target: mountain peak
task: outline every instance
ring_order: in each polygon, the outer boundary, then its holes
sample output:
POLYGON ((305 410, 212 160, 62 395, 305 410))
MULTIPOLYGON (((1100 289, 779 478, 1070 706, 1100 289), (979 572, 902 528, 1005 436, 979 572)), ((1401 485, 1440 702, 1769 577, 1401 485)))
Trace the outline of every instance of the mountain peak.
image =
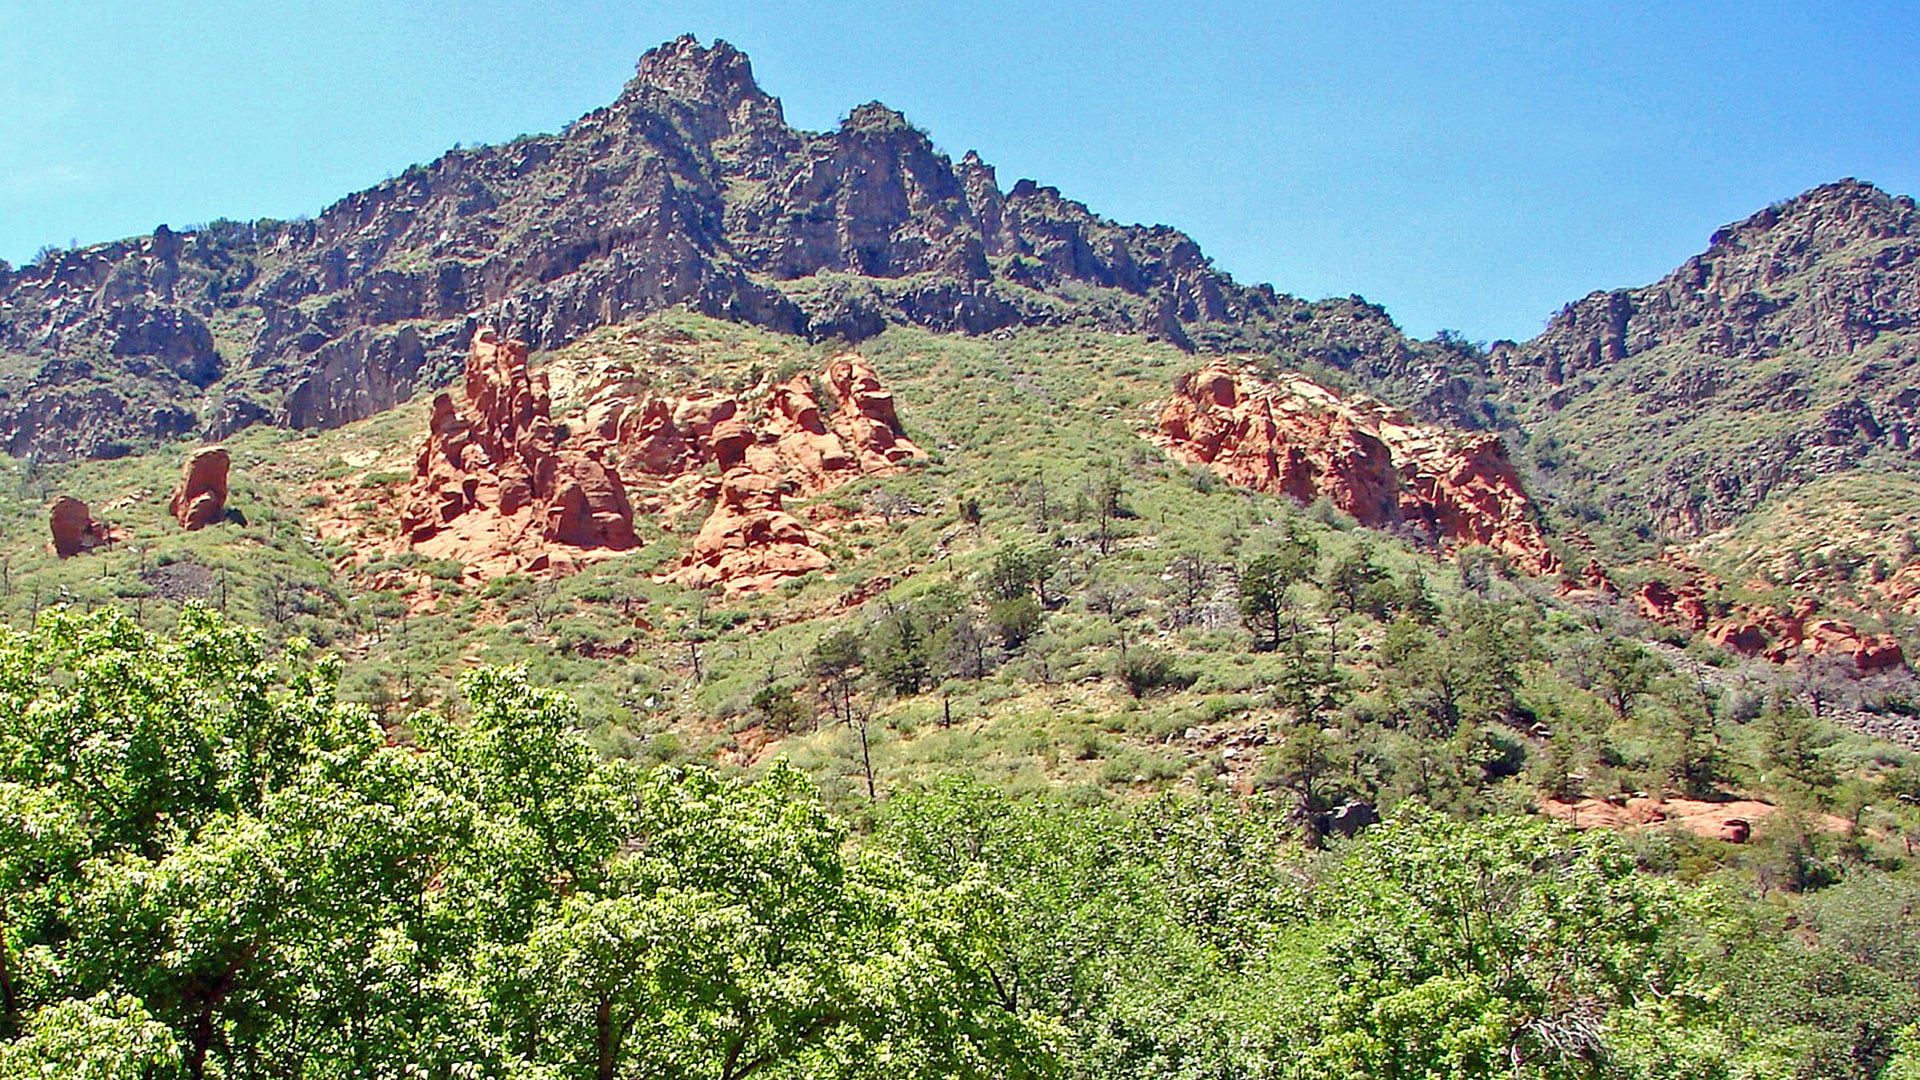
POLYGON ((1738 251, 1754 247, 1770 234, 1812 231, 1834 234, 1828 241, 1907 234, 1913 230, 1914 200, 1905 196, 1893 196, 1871 183, 1850 177, 1821 185, 1770 206, 1737 223, 1718 229, 1710 239, 1708 256, 1728 246, 1738 251))
POLYGON ((853 131, 885 132, 901 130, 912 130, 912 126, 902 113, 878 101, 872 101, 861 105, 852 110, 842 124, 842 130, 853 131))
POLYGON ((687 34, 647 51, 637 62, 635 77, 626 89, 629 95, 650 90, 689 102, 729 101, 766 96, 755 80, 748 57, 726 41, 716 38, 711 47, 702 46, 695 36, 687 34))

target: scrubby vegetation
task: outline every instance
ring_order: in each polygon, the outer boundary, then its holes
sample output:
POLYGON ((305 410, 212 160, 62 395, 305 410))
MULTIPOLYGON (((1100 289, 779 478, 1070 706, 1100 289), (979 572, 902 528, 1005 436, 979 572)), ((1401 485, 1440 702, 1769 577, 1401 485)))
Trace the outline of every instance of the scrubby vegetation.
POLYGON ((1468 823, 1412 802, 1358 839, 1321 850, 1299 844, 1283 803, 1171 796, 1123 805, 1015 796, 961 776, 910 787, 848 819, 831 814, 806 778, 778 761, 753 779, 609 760, 582 741, 572 703, 515 672, 481 668, 463 677, 458 705, 384 732, 367 709, 336 698, 337 664, 297 644, 272 657, 259 636, 191 607, 174 635, 157 639, 115 609, 84 617, 59 609, 0 643, 0 1077, 953 1076, 1005 1077, 1898 1076, 1915 1065, 1909 1025, 1920 1018, 1920 882, 1856 860, 1819 894, 1763 893, 1752 870, 1708 867, 1680 841, 1574 833, 1538 819, 1493 815, 1468 823))
MULTIPOLYGON (((420 404, 312 436, 255 429, 232 441, 239 522, 185 535, 163 514, 176 456, 13 469, 0 501, 0 614, 7 624, 5 742, 4 1071, 108 1076, 1442 1076, 1896 1076, 1916 1010, 1912 837, 1920 831, 1920 768, 1911 752, 1859 735, 1851 721, 1915 711, 1909 678, 1743 661, 1603 600, 1567 599, 1482 548, 1442 556, 1413 538, 1363 530, 1335 510, 1240 491, 1172 461, 1142 435, 1188 356, 1135 338, 1065 329, 966 339, 896 329, 864 345, 929 463, 788 505, 821 525, 834 566, 759 596, 730 599, 665 583, 699 516, 640 515, 641 547, 566 576, 477 576, 400 544, 392 515, 426 417, 420 404), (1738 844, 1677 830, 1573 833, 1534 814, 1551 800, 1760 799, 1779 807, 1738 844), (121 544, 64 562, 41 550, 45 497, 74 492, 127 533, 121 544)), ((677 313, 600 333, 545 360, 558 370, 597 354, 727 388, 814 366, 832 348, 677 313)))

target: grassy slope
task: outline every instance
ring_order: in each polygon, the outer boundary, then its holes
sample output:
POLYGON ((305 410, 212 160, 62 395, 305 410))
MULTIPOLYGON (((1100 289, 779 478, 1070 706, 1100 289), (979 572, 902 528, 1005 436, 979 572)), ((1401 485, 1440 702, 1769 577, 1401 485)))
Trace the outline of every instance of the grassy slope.
MULTIPOLYGON (((829 530, 834 568, 758 598, 729 603, 652 578, 673 564, 701 515, 642 520, 642 548, 555 583, 509 577, 481 583, 397 548, 395 514, 426 418, 423 400, 337 431, 305 434, 255 428, 234 439, 234 498, 249 523, 181 534, 163 505, 185 447, 134 459, 30 470, 15 463, 0 495, 1 614, 16 623, 47 602, 131 601, 152 624, 171 622, 183 579, 197 580, 231 610, 344 652, 348 693, 399 720, 409 707, 443 701, 457 671, 474 663, 526 664, 535 680, 565 688, 582 702, 594 739, 611 752, 649 760, 704 759, 749 766, 768 759, 773 739, 751 699, 772 684, 818 708, 804 678, 808 651, 835 626, 859 626, 944 587, 967 591, 1003 546, 1052 543, 1067 554, 1060 588, 1071 597, 1031 643, 982 680, 949 680, 916 697, 869 693, 873 762, 884 786, 936 771, 969 770, 1019 790, 1062 784, 1093 794, 1244 785, 1266 772, 1289 723, 1268 694, 1284 663, 1251 650, 1235 616, 1227 569, 1274 543, 1286 522, 1318 539, 1322 565, 1364 543, 1396 580, 1419 574, 1447 606, 1464 595, 1452 567, 1328 512, 1227 488, 1176 464, 1140 436, 1175 375, 1194 361, 1166 345, 1064 328, 973 339, 894 329, 862 348, 897 398, 904 425, 932 459, 923 467, 821 496, 852 516, 829 530), (131 534, 117 549, 59 563, 44 547, 44 499, 58 490, 75 493, 131 534), (1123 639, 1168 651, 1194 685, 1135 701, 1110 676, 1123 639), (1162 576, 1178 554, 1216 568, 1207 621, 1168 630, 1162 576), (1129 511, 1108 554, 1098 554, 1086 492, 1106 475, 1119 479, 1129 511), (1120 619, 1088 609, 1083 599, 1106 589, 1136 598, 1120 619), (845 597, 891 582, 879 600, 845 611, 845 597), (1229 756, 1220 735, 1240 735, 1255 748, 1229 756), (882 505, 918 508, 888 524, 875 509, 882 505), (977 529, 959 516, 966 499, 982 509, 977 529), (1051 513, 1041 520, 1036 485, 1044 485, 1051 513)), ((1614 634, 1646 634, 1627 619, 1552 606, 1541 587, 1496 583, 1496 595, 1522 601, 1541 651, 1523 664, 1522 709, 1562 732, 1593 790, 1647 787, 1661 755, 1658 716, 1611 720, 1565 659, 1614 634)), ((733 387, 782 370, 816 368, 831 349, 676 312, 635 327, 610 328, 546 359, 558 370, 589 356, 612 356, 669 383, 702 380, 733 387)), ((1354 698, 1340 737, 1418 755, 1410 736, 1353 717, 1382 709, 1369 656, 1385 627, 1365 616, 1348 616, 1339 635, 1354 698)), ((777 748, 820 778, 831 797, 848 800, 865 788, 854 733, 842 725, 784 737, 777 748)), ((1838 763, 1871 771, 1904 759, 1849 736, 1827 750, 1838 763)), ((1533 796, 1531 765, 1488 787, 1488 805, 1524 806, 1533 796)), ((1545 752, 1544 740, 1506 729, 1489 736, 1532 762, 1545 752)), ((1754 731, 1729 728, 1729 751, 1744 762, 1757 754, 1754 731)), ((1300 602, 1319 620, 1310 589, 1300 602)))

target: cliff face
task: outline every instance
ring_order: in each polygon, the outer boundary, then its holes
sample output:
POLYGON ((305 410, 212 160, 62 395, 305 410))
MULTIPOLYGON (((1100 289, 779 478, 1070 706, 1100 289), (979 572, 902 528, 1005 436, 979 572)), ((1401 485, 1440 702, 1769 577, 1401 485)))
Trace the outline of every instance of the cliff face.
POLYGON ((1920 449, 1920 218, 1913 202, 1851 179, 1815 189, 1716 232, 1706 250, 1649 287, 1594 294, 1562 310, 1533 342, 1495 346, 1490 364, 1522 427, 1597 479, 1586 486, 1617 518, 1642 520, 1667 537, 1691 537, 1732 526, 1774 492, 1862 466, 1909 470, 1920 449))
POLYGON ((1322 496, 1372 529, 1410 529, 1429 542, 1452 547, 1479 543, 1506 554, 1530 574, 1556 574, 1561 565, 1534 520, 1534 510, 1498 436, 1449 432, 1365 397, 1343 397, 1298 375, 1274 383, 1219 363, 1182 379, 1159 416, 1159 436, 1177 458, 1207 467, 1233 484, 1309 501, 1322 496))
POLYGON ((1358 371, 1436 413, 1477 408, 1456 358, 1404 340, 1382 311, 1355 298, 1310 304, 1261 287, 1242 287, 1215 269, 1191 239, 1168 227, 1121 226, 1030 180, 1005 188, 975 154, 953 163, 897 112, 864 104, 831 133, 794 130, 736 49, 683 38, 647 53, 619 99, 555 134, 455 152, 337 203, 310 221, 225 222, 61 253, 0 278, 0 394, 0 434, 13 454, 57 458, 115 456, 143 443, 194 431, 217 438, 254 422, 325 428, 376 413, 449 376, 479 324, 505 326, 536 350, 560 346, 590 330, 681 303, 715 316, 813 336, 861 339, 897 322, 974 333, 1012 326, 1079 321, 1205 348, 1252 345, 1358 371))

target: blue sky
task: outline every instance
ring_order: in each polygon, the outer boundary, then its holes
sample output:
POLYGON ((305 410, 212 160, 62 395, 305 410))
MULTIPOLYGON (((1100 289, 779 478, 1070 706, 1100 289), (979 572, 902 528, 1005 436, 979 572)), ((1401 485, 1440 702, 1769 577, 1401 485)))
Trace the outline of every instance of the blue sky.
POLYGON ((35 2, 0 0, 0 257, 20 264, 46 244, 87 243, 215 218, 302 215, 451 147, 552 130, 616 96, 642 50, 686 31, 739 45, 798 126, 827 129, 857 103, 878 99, 902 110, 952 156, 977 148, 1007 184, 1028 175, 1121 220, 1180 226, 1235 277, 1311 297, 1361 293, 1421 337, 1446 327, 1480 339, 1531 336, 1560 305, 1597 289, 1649 282, 1703 247, 1712 229, 1821 182, 1854 175, 1903 194, 1920 187, 1920 3, 1452 3, 1297 2, 1189 4, 821 0, 809 3, 600 0, 35 2))

